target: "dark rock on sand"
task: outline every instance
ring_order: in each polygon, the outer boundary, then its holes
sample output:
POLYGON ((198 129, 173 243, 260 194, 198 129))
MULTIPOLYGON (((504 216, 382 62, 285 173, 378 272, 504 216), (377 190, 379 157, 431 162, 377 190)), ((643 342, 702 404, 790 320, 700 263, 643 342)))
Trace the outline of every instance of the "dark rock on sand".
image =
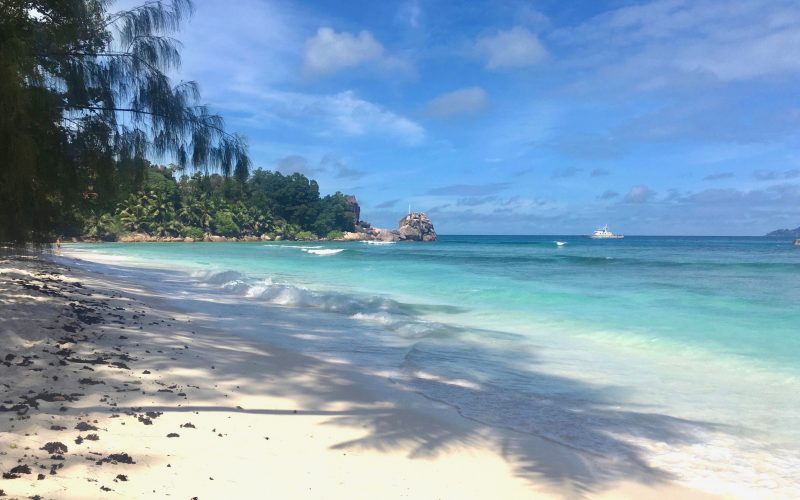
POLYGON ((97 465, 102 465, 103 463, 120 464, 135 464, 136 462, 126 453, 114 453, 116 454, 111 454, 106 457, 101 459, 96 462, 97 465))
POLYGON ((68 452, 68 447, 60 442, 49 442, 39 449, 46 451, 51 454, 60 454, 68 452))
POLYGON ((79 380, 79 383, 83 385, 94 385, 105 384, 105 382, 104 381, 96 380, 89 378, 83 378, 79 380))

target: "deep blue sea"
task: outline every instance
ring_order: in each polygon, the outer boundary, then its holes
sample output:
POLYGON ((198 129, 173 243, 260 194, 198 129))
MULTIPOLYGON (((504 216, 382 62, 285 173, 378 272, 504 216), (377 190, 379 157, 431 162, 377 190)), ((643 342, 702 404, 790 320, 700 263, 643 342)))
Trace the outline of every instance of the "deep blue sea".
POLYGON ((749 237, 635 237, 602 241, 573 236, 443 236, 435 243, 368 244, 363 242, 290 243, 103 244, 70 246, 69 252, 82 258, 113 260, 117 265, 167 269, 190 276, 197 289, 263 303, 265 316, 277 306, 303 309, 324 323, 329 316, 347 320, 350 327, 316 336, 314 343, 300 338, 273 338, 264 330, 265 341, 314 355, 338 358, 457 408, 463 416, 491 425, 531 433, 575 448, 621 458, 644 454, 649 464, 666 470, 690 483, 700 481, 744 481, 777 492, 800 491, 800 291, 800 249, 786 240, 749 237), (697 478, 697 471, 714 470, 713 477, 697 478))

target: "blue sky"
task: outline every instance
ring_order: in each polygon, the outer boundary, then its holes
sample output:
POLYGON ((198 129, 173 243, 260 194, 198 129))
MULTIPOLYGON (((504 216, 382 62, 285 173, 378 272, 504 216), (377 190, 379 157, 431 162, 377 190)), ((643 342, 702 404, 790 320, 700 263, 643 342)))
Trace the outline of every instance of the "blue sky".
POLYGON ((795 0, 533 1, 348 1, 196 0, 196 14, 179 36, 184 45, 180 78, 199 81, 205 102, 224 115, 228 128, 247 134, 255 166, 286 172, 299 171, 318 180, 324 194, 338 190, 358 196, 364 217, 375 225, 394 227, 409 207, 429 213, 441 234, 583 234, 606 222, 612 230, 633 234, 761 234, 775 228, 800 226, 800 3, 795 0))

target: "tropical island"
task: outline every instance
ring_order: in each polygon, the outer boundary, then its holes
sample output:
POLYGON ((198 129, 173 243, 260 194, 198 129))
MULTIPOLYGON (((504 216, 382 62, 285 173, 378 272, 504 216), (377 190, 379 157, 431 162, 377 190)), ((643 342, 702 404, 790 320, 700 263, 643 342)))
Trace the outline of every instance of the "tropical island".
POLYGON ((781 238, 800 238, 800 226, 794 229, 781 229, 769 232, 766 236, 768 237, 781 238))
POLYGON ((119 169, 119 181, 114 192, 101 195, 94 192, 87 193, 79 207, 64 214, 55 230, 62 239, 89 242, 119 241, 124 242, 315 241, 319 240, 340 241, 434 241, 437 237, 430 219, 423 213, 411 213, 402 220, 397 230, 374 228, 368 222, 360 220, 360 207, 355 197, 337 192, 332 195, 320 196, 318 183, 299 173, 289 175, 258 169, 246 179, 196 172, 192 175, 177 176, 179 169, 176 165, 150 165, 146 163, 146 167, 137 173, 119 169))

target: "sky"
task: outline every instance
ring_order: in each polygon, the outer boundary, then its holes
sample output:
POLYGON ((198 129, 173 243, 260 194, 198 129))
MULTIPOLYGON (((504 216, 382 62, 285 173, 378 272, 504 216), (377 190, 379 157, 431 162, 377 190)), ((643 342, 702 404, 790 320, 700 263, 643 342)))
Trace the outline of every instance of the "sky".
POLYGON ((224 116, 227 128, 247 135, 254 166, 289 173, 298 171, 318 180, 323 194, 339 191, 357 196, 363 218, 377 226, 394 228, 409 208, 429 214, 439 234, 585 234, 602 224, 625 234, 703 235, 755 235, 800 224, 800 2, 794 0, 608 0, 452 1, 448 0, 360 1, 195 0, 195 15, 177 36, 183 44, 183 65, 174 78, 199 82, 205 103, 224 116))

